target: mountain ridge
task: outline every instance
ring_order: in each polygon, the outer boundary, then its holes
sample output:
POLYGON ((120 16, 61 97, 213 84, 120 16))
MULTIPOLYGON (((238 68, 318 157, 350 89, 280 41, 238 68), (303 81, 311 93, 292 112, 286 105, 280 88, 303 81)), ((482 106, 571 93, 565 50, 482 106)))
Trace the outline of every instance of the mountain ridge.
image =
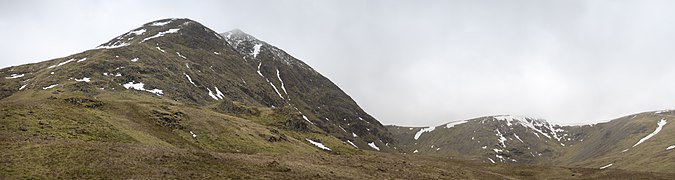
MULTIPOLYGON (((554 159, 558 152, 547 148, 558 146, 557 142, 565 140, 556 126, 534 119, 506 116, 485 116, 470 122, 448 124, 434 130, 421 128, 399 131, 386 127, 366 112, 348 95, 328 79, 304 63, 277 47, 237 30, 220 34, 193 20, 182 18, 173 18, 152 21, 122 34, 92 49, 55 59, 0 69, 0 159, 0 179, 79 178, 121 177, 126 178, 252 178, 373 179, 397 177, 416 179, 457 178, 461 179, 536 178, 593 178, 646 177, 667 179, 669 174, 637 172, 618 169, 625 162, 611 161, 613 151, 569 157, 583 159, 586 155, 594 158, 578 165, 588 167, 611 162, 617 164, 605 170, 593 168, 537 166, 481 163, 487 161, 484 155, 506 162, 513 160, 525 163, 547 165, 541 158, 531 158, 529 152, 541 153, 538 157, 554 159), (401 155, 415 148, 419 154, 448 149, 452 146, 433 146, 438 142, 421 143, 418 148, 408 144, 413 141, 442 140, 436 133, 444 129, 457 129, 474 123, 476 128, 464 128, 468 133, 457 133, 457 141, 474 143, 452 151, 452 155, 411 156, 401 155), (532 151, 520 151, 531 141, 546 141, 531 147, 532 151), (467 139, 469 132, 480 132, 487 136, 467 139), (459 160, 467 152, 475 152, 469 161, 459 160), (514 140, 517 130, 524 131, 521 141, 514 140)), ((664 141, 659 135, 654 137, 625 153, 638 153, 640 148, 652 146, 652 140, 664 141)), ((572 137, 585 135, 571 130, 564 130, 572 137)), ((660 133, 672 132, 667 124, 660 133)), ((650 129, 645 127, 631 129, 640 132, 650 129)), ((651 116, 635 118, 648 121, 651 116)))
POLYGON ((666 110, 662 111, 650 111, 620 117, 607 122, 578 126, 564 126, 554 125, 543 120, 524 117, 497 115, 474 118, 468 120, 456 121, 432 127, 405 127, 388 125, 388 128, 400 142, 403 150, 407 153, 449 157, 478 160, 489 163, 513 163, 568 166, 594 168, 613 168, 636 169, 644 171, 655 171, 668 172, 675 164, 662 161, 663 153, 673 153, 666 149, 675 142, 667 142, 666 137, 674 132, 672 127, 667 126, 667 120, 673 111, 666 110), (643 162, 640 166, 626 162, 643 162), (641 149, 629 154, 634 147, 641 149), (641 143, 647 143, 646 148, 640 147, 641 143), (515 123, 519 123, 522 128, 517 127, 515 123), (639 142, 637 137, 644 137, 639 142), (471 135, 471 140, 465 139, 471 135), (630 142, 635 145, 629 147, 630 142))

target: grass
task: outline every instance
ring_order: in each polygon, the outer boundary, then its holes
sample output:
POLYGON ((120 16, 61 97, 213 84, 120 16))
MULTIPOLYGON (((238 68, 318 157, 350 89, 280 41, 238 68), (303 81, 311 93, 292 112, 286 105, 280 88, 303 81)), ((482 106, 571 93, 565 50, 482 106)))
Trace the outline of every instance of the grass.
POLYGON ((135 93, 108 93, 99 95, 94 99, 75 93, 53 94, 41 91, 26 91, 0 101, 0 129, 0 141, 0 179, 48 179, 52 178, 69 179, 115 178, 128 179, 231 179, 377 179, 394 177, 408 179, 444 179, 563 178, 645 177, 655 179, 671 177, 666 174, 633 172, 617 170, 604 171, 584 169, 506 165, 492 165, 475 162, 423 156, 409 156, 358 150, 336 138, 314 128, 307 132, 300 132, 286 129, 279 123, 294 115, 280 109, 258 108, 259 115, 230 115, 217 112, 211 107, 202 107, 159 98, 151 94, 135 93), (152 113, 157 111, 184 114, 175 118, 176 126, 166 126, 152 113), (305 139, 317 140, 333 150, 323 151, 309 144, 305 139), (70 103, 69 98, 87 99, 84 104, 70 103), (279 137, 283 134, 289 140, 268 141, 271 136, 279 137), (198 136, 194 139, 188 131, 192 131, 198 136), (100 105, 87 106, 93 102, 100 105))
MULTIPOLYGON (((0 81, 0 179, 99 179, 103 178, 136 179, 373 179, 393 178, 414 179, 488 179, 529 178, 542 179, 644 177, 656 179, 672 176, 615 170, 602 171, 586 169, 500 165, 489 165, 468 161, 458 161, 434 157, 379 153, 356 149, 339 139, 353 139, 358 146, 368 148, 366 143, 374 142, 385 151, 395 151, 384 145, 393 140, 388 132, 372 117, 359 108, 353 100, 329 80, 289 55, 278 57, 269 49, 265 49, 256 61, 241 58, 249 52, 240 48, 238 53, 215 38, 214 34, 197 23, 183 28, 180 35, 170 34, 171 38, 158 38, 143 44, 134 43, 128 47, 102 50, 92 50, 40 63, 0 69, 0 74, 25 73, 25 77, 0 81), (130 82, 144 82, 147 89, 164 89, 165 95, 161 97, 142 91, 127 90, 121 85, 130 82), (289 92, 284 96, 292 100, 278 98, 269 84, 279 85, 280 81, 272 76, 279 70, 289 92), (216 104, 205 92, 220 87, 227 98, 216 104), (72 58, 79 59, 87 56, 87 61, 70 63, 61 67, 47 68, 72 58), (333 151, 324 151, 308 143, 307 139, 323 143, 333 151), (92 83, 75 82, 73 78, 92 77, 92 83), (255 68, 262 61, 266 63, 259 68, 267 79, 260 78, 255 68), (311 118, 317 126, 310 125, 301 118, 301 113, 311 118), (189 74, 197 83, 188 83, 184 74, 189 74), (41 89, 56 83, 60 85, 48 90, 41 89), (274 58, 288 59, 293 63, 287 64, 274 58), (189 58, 184 59, 176 56, 178 52, 189 58), (139 58, 139 62, 131 63, 132 58, 139 58), (352 138, 351 133, 359 134, 359 138, 352 138), (159 52, 155 47, 160 47, 167 52, 159 52), (27 89, 18 91, 25 84, 27 89)), ((163 29, 151 26, 147 33, 154 34, 163 29)), ((189 20, 179 20, 174 23, 181 23, 189 20)))

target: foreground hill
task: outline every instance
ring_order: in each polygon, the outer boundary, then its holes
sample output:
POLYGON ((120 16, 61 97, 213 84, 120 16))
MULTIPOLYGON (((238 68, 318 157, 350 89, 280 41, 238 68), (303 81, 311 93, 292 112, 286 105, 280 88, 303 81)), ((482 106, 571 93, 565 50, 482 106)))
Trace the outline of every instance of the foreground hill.
MULTIPOLYGON (((45 93, 60 99, 76 98, 85 101, 103 101, 100 96, 108 95, 129 97, 130 101, 149 99, 208 108, 217 112, 243 117, 258 118, 262 115, 273 117, 269 124, 297 132, 308 132, 326 134, 337 138, 349 147, 371 150, 392 151, 394 143, 383 125, 366 113, 347 95, 329 80, 299 60, 274 47, 240 31, 235 31, 224 37, 197 22, 187 19, 165 19, 148 23, 121 35, 94 49, 66 57, 43 62, 2 69, 0 73, 5 77, 0 82, 0 98, 15 96, 22 98, 37 97, 45 93)), ((178 111, 169 106, 158 108, 149 108, 147 114, 171 115, 176 121, 194 119, 185 115, 187 111, 178 111)), ((169 127, 189 132, 181 122, 167 122, 169 127)))
POLYGON ((675 168, 675 138, 675 126, 667 124, 669 119, 675 119, 675 111, 657 111, 635 114, 619 118, 608 122, 581 126, 560 126, 551 124, 541 119, 506 115, 482 117, 463 121, 457 121, 434 127, 419 128, 388 126, 389 129, 399 141, 403 151, 410 154, 419 154, 477 160, 492 163, 513 163, 595 168, 612 168, 645 171, 667 172, 672 173, 675 168))

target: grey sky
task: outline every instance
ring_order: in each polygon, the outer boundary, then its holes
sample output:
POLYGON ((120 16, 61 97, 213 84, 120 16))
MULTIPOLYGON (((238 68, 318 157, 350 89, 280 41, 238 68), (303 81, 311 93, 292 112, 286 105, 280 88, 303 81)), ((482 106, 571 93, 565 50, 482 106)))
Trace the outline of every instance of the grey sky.
POLYGON ((666 109, 675 107, 675 31, 675 1, 566 1, 501 1, 392 1, 314 1, 143 1, 121 0, 99 1, 90 0, 44 1, 0 1, 0 4, 1 67, 36 62, 64 56, 90 49, 149 21, 172 17, 188 17, 221 32, 237 28, 279 47, 307 63, 332 80, 355 99, 364 109, 385 124, 425 126, 486 115, 511 114, 539 117, 561 124, 593 123, 643 111, 666 109))

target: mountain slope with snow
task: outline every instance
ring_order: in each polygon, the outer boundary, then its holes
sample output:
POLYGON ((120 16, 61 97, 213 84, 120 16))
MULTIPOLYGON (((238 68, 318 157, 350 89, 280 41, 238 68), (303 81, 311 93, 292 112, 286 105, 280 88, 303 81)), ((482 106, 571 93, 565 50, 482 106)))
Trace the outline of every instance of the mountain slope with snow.
MULTIPOLYGON (((644 177, 666 179, 670 175, 611 169, 624 166, 617 161, 606 171, 597 169, 511 165, 402 155, 395 137, 381 124, 357 105, 346 93, 308 65, 276 47, 238 30, 219 34, 197 22, 187 19, 163 19, 147 23, 89 50, 64 57, 41 62, 0 69, 0 179, 99 179, 103 178, 136 179, 384 179, 392 178, 429 179, 457 178, 462 179, 508 179, 581 177, 587 178, 644 177)), ((439 127, 415 129, 401 140, 425 142, 433 148, 453 149, 438 142, 426 142, 444 129, 464 129, 477 123, 494 125, 473 129, 486 135, 478 138, 486 150, 472 155, 485 162, 484 154, 498 162, 516 160, 527 163, 526 156, 515 151, 531 142, 544 141, 551 143, 531 148, 536 152, 542 152, 542 157, 552 157, 546 150, 567 138, 568 132, 539 120, 506 116, 498 116, 472 121, 452 122, 439 127)), ((633 149, 649 147, 671 129, 667 124, 652 134, 633 149)), ((453 151, 457 155, 475 150, 478 145, 469 145, 453 151)), ((456 131, 453 136, 465 135, 470 132, 456 131)), ((415 152, 425 153, 431 150, 419 148, 415 152)))
POLYGON ((364 150, 385 151, 392 151, 395 144, 382 124, 360 108, 354 101, 332 82, 301 61, 279 49, 239 30, 232 31, 226 36, 221 35, 197 22, 187 19, 164 19, 145 24, 119 36, 93 49, 66 57, 39 63, 1 69, 0 74, 7 76, 0 83, 0 98, 5 98, 18 93, 43 93, 80 92, 90 98, 109 93, 132 93, 142 95, 153 95, 160 99, 169 99, 184 103, 206 106, 213 106, 213 109, 222 113, 234 113, 240 116, 258 115, 262 109, 271 109, 278 118, 277 126, 299 131, 325 133, 338 138, 345 144, 349 141, 364 150), (376 143, 381 149, 367 148, 369 143, 376 143), (353 133, 360 135, 353 137, 353 133))
POLYGON ((423 128, 388 126, 388 128, 399 141, 402 148, 406 153, 449 157, 463 159, 469 159, 489 163, 508 163, 550 165, 596 168, 604 167, 646 171, 670 172, 675 166, 675 153, 668 150, 668 146, 675 143, 675 139, 671 138, 675 131, 675 127, 668 126, 668 119, 674 119, 675 111, 653 111, 627 116, 604 123, 580 126, 560 126, 551 124, 542 119, 514 116, 490 116, 448 123, 440 126, 423 128))

